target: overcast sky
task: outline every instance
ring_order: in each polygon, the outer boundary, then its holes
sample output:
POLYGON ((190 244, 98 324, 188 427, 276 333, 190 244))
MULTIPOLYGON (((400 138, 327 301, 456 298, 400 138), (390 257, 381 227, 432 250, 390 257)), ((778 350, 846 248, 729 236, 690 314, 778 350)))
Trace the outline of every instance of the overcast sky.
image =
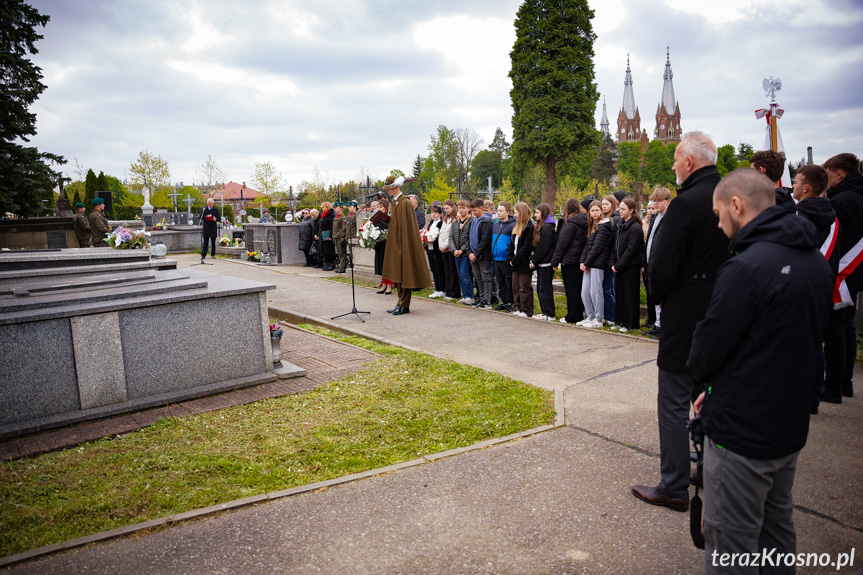
MULTIPOLYGON (((86 168, 127 179, 129 165, 143 149, 162 156, 169 164, 173 181, 193 182, 202 163, 211 156, 232 181, 250 181, 256 162, 271 161, 294 188, 318 169, 330 184, 359 178, 363 172, 382 179, 395 167, 408 173, 417 154, 423 155, 438 125, 476 130, 488 146, 498 125, 511 137, 509 54, 515 39, 514 24, 518 0, 247 0, 242 2, 219 0, 35 0, 31 3, 51 18, 33 61, 43 68, 47 89, 31 110, 38 114, 35 146, 68 158, 64 171, 74 176, 74 157, 86 168)), ((764 120, 756 120, 754 110, 770 105, 760 85, 766 76, 780 77, 783 86, 776 99, 786 112, 779 125, 789 159, 798 161, 812 145, 816 163, 840 152, 863 153, 863 0, 590 0, 594 11, 596 81, 601 95, 595 115, 598 127, 604 96, 613 130, 622 101, 626 56, 630 54, 635 96, 645 130, 652 135, 668 45, 684 130, 705 130, 719 145, 746 142, 760 149, 764 138, 764 120)))

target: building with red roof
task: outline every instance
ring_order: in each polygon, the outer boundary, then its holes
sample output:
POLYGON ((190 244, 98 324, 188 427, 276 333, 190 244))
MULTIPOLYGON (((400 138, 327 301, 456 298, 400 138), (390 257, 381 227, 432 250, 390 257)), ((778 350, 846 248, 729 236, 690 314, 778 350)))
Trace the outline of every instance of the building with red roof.
POLYGON ((261 197, 267 198, 267 195, 259 192, 247 186, 244 181, 242 184, 236 182, 230 181, 220 188, 205 196, 208 198, 212 198, 216 204, 221 205, 227 204, 231 206, 235 213, 250 206, 254 207, 261 197))

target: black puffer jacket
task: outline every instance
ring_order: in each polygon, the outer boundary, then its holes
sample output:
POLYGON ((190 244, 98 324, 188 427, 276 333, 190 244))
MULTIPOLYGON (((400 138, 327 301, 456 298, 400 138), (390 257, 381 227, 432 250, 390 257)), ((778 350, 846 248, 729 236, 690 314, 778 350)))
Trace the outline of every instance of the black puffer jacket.
POLYGON ((612 252, 611 264, 615 267, 618 272, 633 266, 637 267, 641 266, 644 239, 643 229, 635 217, 631 217, 628 221, 621 220, 617 227, 617 231, 615 244, 615 248, 612 252))
POLYGON ((587 214, 578 214, 569 218, 566 222, 559 230, 556 247, 551 261, 552 267, 556 268, 559 264, 568 265, 576 265, 580 263, 581 256, 587 241, 587 228, 588 218, 587 214))
POLYGON ((539 242, 534 248, 531 260, 536 268, 541 264, 550 264, 554 252, 556 235, 555 228, 553 223, 545 222, 539 230, 539 242))
MULTIPOLYGON (((830 235, 831 229, 837 218, 836 213, 829 200, 821 197, 803 199, 796 206, 797 213, 806 218, 816 226, 817 245, 820 249, 830 235)), ((828 259, 834 281, 837 275, 840 257, 841 241, 841 229, 838 229, 835 238, 835 243, 828 259)))
POLYGON ((533 250, 532 241, 534 230, 534 225, 532 221, 529 221, 518 237, 518 245, 516 250, 516 237, 514 232, 508 251, 513 272, 523 274, 530 274, 532 271, 529 266, 531 257, 533 250))
POLYGON ((614 235, 611 219, 605 219, 598 224, 595 232, 588 237, 586 245, 581 258, 580 263, 584 263, 587 268, 602 269, 609 269, 611 260, 611 253, 613 249, 614 235))
POLYGON ((689 371, 697 380, 709 384, 708 394, 700 412, 705 432, 710 439, 737 454, 754 459, 776 459, 798 451, 806 444, 812 393, 818 370, 818 351, 832 304, 832 283, 827 262, 817 249, 815 228, 809 221, 783 206, 774 206, 767 209, 738 231, 732 240, 733 250, 738 253, 719 268, 707 312, 695 329, 686 364, 689 371))

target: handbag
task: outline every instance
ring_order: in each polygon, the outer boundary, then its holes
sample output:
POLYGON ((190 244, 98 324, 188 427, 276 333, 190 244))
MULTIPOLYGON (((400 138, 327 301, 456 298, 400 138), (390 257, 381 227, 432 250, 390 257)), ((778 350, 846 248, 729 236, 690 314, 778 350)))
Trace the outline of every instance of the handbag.
POLYGON ((311 246, 309 249, 309 255, 316 255, 317 253, 316 241, 311 244, 311 246))

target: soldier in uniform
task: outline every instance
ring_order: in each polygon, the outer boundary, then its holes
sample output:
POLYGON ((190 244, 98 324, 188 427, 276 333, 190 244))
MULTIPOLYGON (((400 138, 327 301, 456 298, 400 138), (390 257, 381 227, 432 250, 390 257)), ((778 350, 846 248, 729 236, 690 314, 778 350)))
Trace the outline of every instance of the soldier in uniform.
POLYGON ((401 187, 405 181, 404 177, 388 176, 383 187, 392 198, 387 239, 387 247, 383 264, 383 277, 393 281, 399 293, 397 307, 387 311, 395 316, 410 313, 411 289, 424 289, 432 283, 427 262, 420 238, 415 211, 409 199, 402 194, 401 187))
MULTIPOLYGON (((344 237, 345 241, 345 248, 347 248, 347 243, 358 236, 358 228, 356 219, 358 210, 358 203, 355 201, 351 201, 346 204, 348 207, 348 213, 343 217, 346 217, 346 224, 347 230, 344 237)), ((341 266, 342 274, 345 270, 345 266, 341 266)))
POLYGON ((335 218, 333 222, 333 235, 335 243, 335 248, 338 258, 335 273, 345 273, 345 268, 347 264, 346 243, 346 237, 347 231, 341 231, 344 229, 347 219, 343 212, 345 203, 337 202, 334 204, 335 218))
POLYGON ((79 202, 75 204, 75 212, 73 215, 73 224, 76 238, 79 244, 79 247, 84 248, 92 247, 91 238, 91 231, 89 222, 87 217, 84 213, 85 205, 79 202))
POLYGON ((112 230, 104 214, 104 200, 101 198, 94 198, 91 203, 95 207, 89 216, 89 225, 91 232, 92 247, 109 247, 105 236, 112 230))

